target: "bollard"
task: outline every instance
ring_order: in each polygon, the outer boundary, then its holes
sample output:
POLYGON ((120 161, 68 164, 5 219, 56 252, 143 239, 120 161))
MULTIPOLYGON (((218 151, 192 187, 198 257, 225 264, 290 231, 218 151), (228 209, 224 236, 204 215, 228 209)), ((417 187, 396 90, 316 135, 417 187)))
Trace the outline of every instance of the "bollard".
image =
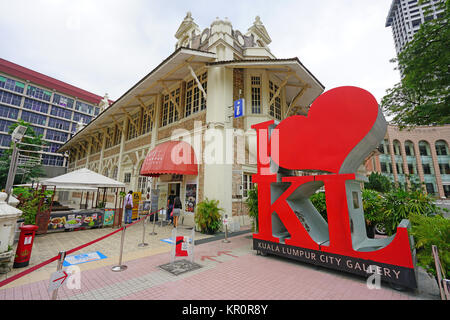
MULTIPOLYGON (((63 267, 63 263, 65 259, 66 255, 66 252, 64 251, 60 252, 59 253, 59 258, 57 266, 57 270, 55 271, 61 271, 62 267, 63 267)), ((58 289, 55 289, 52 294, 52 300, 57 300, 57 297, 58 289)))
POLYGON ((142 243, 138 244, 139 247, 143 247, 148 246, 148 243, 145 243, 145 227, 147 218, 146 216, 143 220, 143 230, 142 239, 142 243))
POLYGON ((112 271, 115 272, 119 272, 123 271, 127 269, 127 266, 122 264, 123 249, 124 243, 125 234, 126 226, 125 226, 121 228, 123 228, 121 239, 121 243, 119 259, 119 264, 115 266, 112 267, 112 271))

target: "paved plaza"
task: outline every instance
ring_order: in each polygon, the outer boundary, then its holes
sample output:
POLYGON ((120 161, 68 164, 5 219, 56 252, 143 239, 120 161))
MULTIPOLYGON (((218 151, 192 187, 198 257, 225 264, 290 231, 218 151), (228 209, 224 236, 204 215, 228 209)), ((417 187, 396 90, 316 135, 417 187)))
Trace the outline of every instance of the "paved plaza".
MULTIPOLYGON (((302 263, 274 256, 260 256, 252 248, 251 232, 247 226, 229 236, 230 243, 225 243, 223 234, 214 236, 195 233, 196 243, 194 253, 194 262, 200 266, 194 270, 175 275, 159 267, 170 262, 171 244, 160 240, 170 238, 173 227, 156 225, 155 229, 156 235, 149 235, 153 228, 151 224, 146 226, 145 237, 146 247, 139 247, 143 233, 142 224, 138 223, 126 229, 123 260, 128 269, 121 272, 112 272, 111 267, 118 264, 121 232, 83 249, 79 253, 99 251, 107 258, 77 265, 81 269, 79 287, 64 285, 58 291, 58 300, 234 300, 439 300, 439 293, 437 287, 423 271, 419 273, 419 289, 415 291, 398 291, 385 284, 379 289, 369 289, 364 278, 302 263)), ((29 268, 54 256, 60 251, 70 249, 93 240, 114 231, 110 228, 52 233, 36 236, 29 268)), ((0 288, 0 300, 47 300, 52 298, 48 288, 51 273, 56 272, 56 261, 0 288)), ((0 281, 12 276, 26 269, 14 269, 7 274, 0 275, 0 281)), ((177 231, 183 235, 189 235, 191 230, 181 225, 177 231)))

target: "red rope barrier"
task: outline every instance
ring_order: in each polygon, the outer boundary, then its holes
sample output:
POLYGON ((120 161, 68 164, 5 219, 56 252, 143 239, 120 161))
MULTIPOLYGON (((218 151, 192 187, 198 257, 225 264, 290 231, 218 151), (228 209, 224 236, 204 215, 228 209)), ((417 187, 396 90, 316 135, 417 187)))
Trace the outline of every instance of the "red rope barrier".
MULTIPOLYGON (((60 255, 58 255, 30 268, 7 279, 0 282, 0 287, 4 286, 30 273, 36 270, 45 266, 46 265, 59 259, 60 255)), ((73 253, 93 244, 111 236, 114 234, 135 224, 148 216, 155 214, 161 210, 160 208, 156 211, 148 214, 140 219, 129 225, 116 230, 108 234, 87 243, 66 251, 66 255, 73 253)))

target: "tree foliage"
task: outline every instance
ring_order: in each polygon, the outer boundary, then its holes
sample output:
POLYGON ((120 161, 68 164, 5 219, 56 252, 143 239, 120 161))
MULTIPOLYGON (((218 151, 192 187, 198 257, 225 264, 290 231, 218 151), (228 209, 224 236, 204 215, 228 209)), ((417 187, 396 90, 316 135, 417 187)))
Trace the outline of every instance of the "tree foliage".
MULTIPOLYGON (((441 125, 450 123, 450 41, 450 29, 448 25, 450 14, 450 0, 444 0, 439 6, 444 9, 443 14, 436 19, 429 20, 422 24, 412 41, 408 43, 398 57, 392 61, 397 63, 402 76, 401 82, 389 89, 382 100, 381 105, 386 114, 393 117, 393 122, 401 127, 420 125, 441 125)), ((425 12, 425 16, 433 13, 425 12)))
MULTIPOLYGON (((40 156, 34 151, 42 151, 41 146, 45 144, 42 139, 42 135, 37 135, 32 128, 30 124, 23 121, 24 120, 20 120, 16 123, 12 124, 9 128, 9 133, 10 135, 19 124, 28 127, 21 142, 26 143, 18 146, 21 151, 20 154, 26 157, 36 157, 40 156), (34 145, 36 146, 29 146, 34 145)), ((29 160, 19 163, 14 182, 14 184, 26 183, 31 181, 34 178, 43 176, 42 165, 36 165, 36 161, 29 160)), ((10 148, 4 151, 0 158, 0 187, 3 188, 6 186, 7 179, 10 166, 12 151, 12 146, 10 148)))

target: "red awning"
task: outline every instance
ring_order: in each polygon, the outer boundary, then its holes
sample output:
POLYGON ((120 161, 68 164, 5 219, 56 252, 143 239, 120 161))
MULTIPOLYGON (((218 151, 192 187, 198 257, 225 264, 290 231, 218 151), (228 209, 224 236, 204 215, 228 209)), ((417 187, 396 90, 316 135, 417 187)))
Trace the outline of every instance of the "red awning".
POLYGON ((149 152, 144 161, 140 171, 140 174, 144 176, 158 176, 162 174, 198 175, 198 168, 195 153, 191 145, 183 141, 168 141, 157 146, 149 152))

